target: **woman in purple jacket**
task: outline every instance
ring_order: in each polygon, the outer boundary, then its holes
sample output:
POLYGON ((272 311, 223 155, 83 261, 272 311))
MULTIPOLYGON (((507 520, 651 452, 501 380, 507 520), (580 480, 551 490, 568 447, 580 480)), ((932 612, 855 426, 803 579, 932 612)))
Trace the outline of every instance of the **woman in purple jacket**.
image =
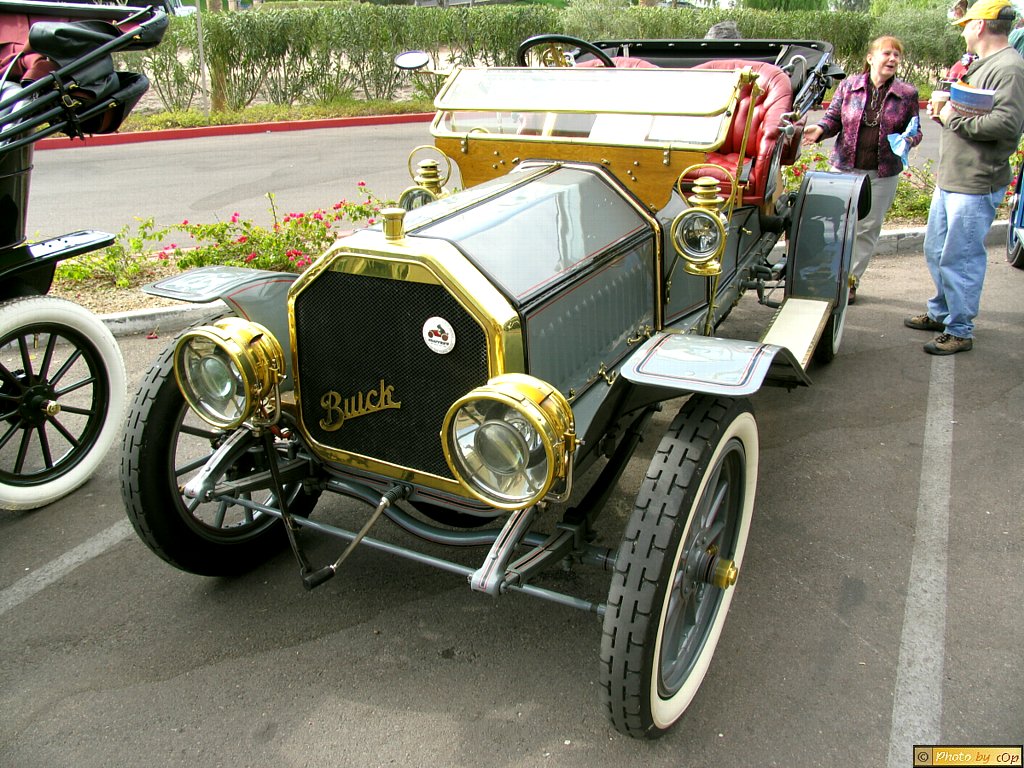
MULTIPOLYGON (((892 150, 887 137, 891 134, 903 134, 919 111, 918 92, 915 87, 895 77, 903 52, 902 42, 893 36, 881 36, 870 43, 864 72, 843 80, 836 89, 828 109, 818 124, 808 127, 804 132, 804 142, 808 144, 837 136, 830 158, 834 171, 865 173, 870 179, 872 195, 870 214, 859 222, 850 275, 850 304, 854 303, 858 285, 873 252, 885 217, 894 199, 900 173, 903 169, 902 160, 892 150)), ((909 147, 917 146, 922 138, 918 120, 916 132, 907 137, 909 147)))

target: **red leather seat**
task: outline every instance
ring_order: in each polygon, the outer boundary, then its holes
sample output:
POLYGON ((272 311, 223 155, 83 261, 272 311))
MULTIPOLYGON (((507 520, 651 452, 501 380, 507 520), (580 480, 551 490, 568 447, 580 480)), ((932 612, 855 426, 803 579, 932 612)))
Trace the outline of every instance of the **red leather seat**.
MULTIPOLYGON (((780 68, 770 63, 738 59, 711 60, 697 65, 695 69, 736 70, 748 67, 759 76, 758 85, 761 91, 756 100, 750 134, 745 150, 745 161, 752 158, 753 166, 742 196, 743 203, 758 204, 764 202, 772 155, 779 140, 782 117, 792 111, 792 89, 789 76, 780 68)), ((743 94, 724 142, 717 150, 708 153, 708 162, 719 165, 738 175, 742 168, 739 153, 751 100, 749 85, 743 94)), ((718 176, 710 168, 689 174, 694 177, 702 175, 718 176)), ((728 186, 723 186, 723 196, 729 193, 728 186)), ((799 142, 799 133, 789 140, 799 142)))
MULTIPOLYGON (((616 56, 611 58, 616 68, 658 68, 657 65, 638 57, 624 57, 616 56)), ((595 58, 574 64, 577 67, 594 68, 606 66, 600 60, 595 58)))

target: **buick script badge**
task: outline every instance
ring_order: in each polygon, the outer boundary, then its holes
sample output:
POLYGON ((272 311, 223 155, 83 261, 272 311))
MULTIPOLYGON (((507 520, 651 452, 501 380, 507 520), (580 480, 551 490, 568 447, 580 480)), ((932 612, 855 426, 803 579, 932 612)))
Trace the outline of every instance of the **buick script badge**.
POLYGON ((347 420, 389 409, 401 409, 401 402, 394 400, 394 386, 386 385, 382 378, 377 388, 343 398, 337 391, 328 391, 322 396, 320 404, 326 413, 319 423, 321 428, 329 432, 339 430, 347 420))

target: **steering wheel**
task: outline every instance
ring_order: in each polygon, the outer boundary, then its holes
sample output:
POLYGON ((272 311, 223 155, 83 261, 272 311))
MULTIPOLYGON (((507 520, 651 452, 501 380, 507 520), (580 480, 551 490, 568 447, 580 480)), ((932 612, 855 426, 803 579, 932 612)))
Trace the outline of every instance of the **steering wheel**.
POLYGON ((519 66, 527 67, 530 53, 536 48, 547 48, 538 52, 539 61, 545 66, 570 66, 566 63, 563 46, 569 46, 575 48, 572 52, 574 57, 581 52, 588 53, 595 57, 606 67, 614 68, 615 64, 606 53, 592 44, 584 40, 565 35, 553 34, 541 34, 526 39, 518 47, 516 56, 519 66))

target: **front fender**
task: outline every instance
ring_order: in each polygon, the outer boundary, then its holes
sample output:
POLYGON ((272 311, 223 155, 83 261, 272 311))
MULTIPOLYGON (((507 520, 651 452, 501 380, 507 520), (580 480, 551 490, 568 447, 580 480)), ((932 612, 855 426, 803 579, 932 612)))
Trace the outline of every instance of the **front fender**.
POLYGON ((735 397, 752 395, 765 383, 790 387, 810 385, 810 380, 791 352, 784 347, 758 342, 675 333, 663 333, 654 336, 629 357, 621 369, 622 377, 635 385, 662 390, 667 398, 689 393, 702 393, 735 397))
POLYGON ((291 355, 287 305, 288 290, 297 278, 296 274, 229 266, 210 266, 188 271, 143 287, 145 293, 192 303, 209 303, 219 299, 225 303, 234 315, 262 324, 273 334, 284 350, 288 377, 291 382, 291 355))

